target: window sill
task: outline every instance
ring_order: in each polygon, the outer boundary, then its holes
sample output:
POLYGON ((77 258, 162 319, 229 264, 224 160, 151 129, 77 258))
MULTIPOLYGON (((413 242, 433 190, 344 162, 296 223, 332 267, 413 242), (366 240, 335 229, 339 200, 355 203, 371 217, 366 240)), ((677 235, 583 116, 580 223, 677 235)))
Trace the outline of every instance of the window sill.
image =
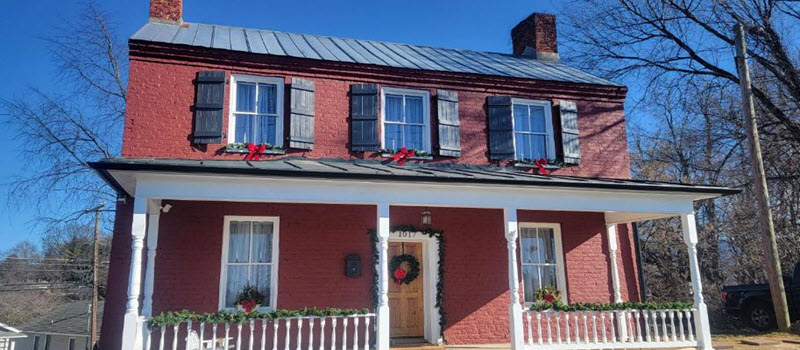
MULTIPOLYGON (((525 163, 521 163, 515 162, 513 167, 522 168, 538 168, 538 166, 534 164, 525 163)), ((560 169, 561 167, 562 166, 548 164, 544 166, 545 169, 552 170, 560 169)))
MULTIPOLYGON (((433 156, 431 155, 429 156, 418 156, 408 157, 404 159, 413 160, 433 160, 433 156)), ((382 153, 379 155, 383 158, 393 158, 395 154, 386 153, 382 153)))
MULTIPOLYGON (((286 150, 280 149, 276 149, 272 150, 266 150, 262 152, 258 154, 267 155, 282 155, 286 154, 286 150)), ((249 151, 245 149, 239 149, 225 148, 225 153, 249 154, 249 151)))

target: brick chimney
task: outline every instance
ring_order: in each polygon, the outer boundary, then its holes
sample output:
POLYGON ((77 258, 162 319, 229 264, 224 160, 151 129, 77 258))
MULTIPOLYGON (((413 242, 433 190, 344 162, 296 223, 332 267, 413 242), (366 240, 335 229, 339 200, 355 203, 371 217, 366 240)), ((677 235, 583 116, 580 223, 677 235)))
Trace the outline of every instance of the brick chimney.
POLYGON ((513 54, 516 56, 522 56, 534 58, 545 61, 558 61, 559 59, 557 44, 556 23, 555 16, 551 14, 541 13, 533 13, 514 27, 511 31, 511 35, 513 47, 513 54))
POLYGON ((173 24, 182 24, 182 0, 150 0, 150 5, 149 18, 150 22, 173 24))

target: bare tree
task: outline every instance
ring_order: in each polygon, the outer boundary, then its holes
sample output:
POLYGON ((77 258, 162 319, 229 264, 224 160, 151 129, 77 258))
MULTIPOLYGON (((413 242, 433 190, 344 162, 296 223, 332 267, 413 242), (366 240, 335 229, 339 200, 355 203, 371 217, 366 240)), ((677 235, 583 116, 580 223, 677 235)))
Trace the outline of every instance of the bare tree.
MULTIPOLYGON (((632 167, 635 177, 655 180, 741 187, 744 193, 714 201, 703 201, 696 204, 699 236, 698 254, 712 316, 720 317, 720 300, 714 295, 726 283, 764 281, 763 253, 755 220, 742 121, 731 28, 738 21, 750 28, 751 55, 753 59, 754 90, 759 108, 761 135, 781 256, 786 273, 800 257, 800 223, 798 219, 800 175, 800 116, 800 90, 796 41, 784 40, 795 35, 800 19, 796 3, 748 0, 622 0, 616 1, 578 0, 570 3, 563 17, 567 24, 560 27, 566 41, 565 60, 635 87, 628 111, 639 118, 630 119, 632 167)), ((678 223, 673 220, 659 220, 640 224, 645 273, 648 280, 648 294, 655 299, 688 299, 689 283, 687 261, 678 223)), ((731 322, 716 322, 718 327, 731 322)))
POLYGON ((115 196, 112 190, 103 184, 87 165, 88 161, 119 155, 127 85, 127 48, 124 41, 119 40, 107 15, 92 2, 86 2, 77 20, 66 23, 44 39, 48 43, 53 61, 58 69, 58 75, 47 89, 31 87, 21 95, 0 101, 0 105, 10 114, 7 122, 17 133, 16 139, 19 150, 25 154, 27 161, 22 172, 14 179, 9 188, 10 198, 15 207, 26 206, 37 209, 39 222, 51 224, 84 218, 85 208, 94 206, 101 201, 113 201, 115 196))

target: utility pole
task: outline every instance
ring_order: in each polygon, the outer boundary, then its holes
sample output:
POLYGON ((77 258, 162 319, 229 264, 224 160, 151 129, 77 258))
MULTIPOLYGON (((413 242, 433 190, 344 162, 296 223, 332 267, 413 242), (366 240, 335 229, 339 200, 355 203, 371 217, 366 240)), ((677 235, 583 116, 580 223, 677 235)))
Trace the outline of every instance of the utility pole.
POLYGON ((788 331, 790 324, 786 297, 771 210, 769 204, 769 195, 758 132, 754 103, 751 88, 751 79, 748 65, 744 25, 740 22, 735 26, 736 60, 739 76, 745 122, 750 151, 750 157, 754 180, 754 188, 757 199, 757 211, 759 226, 761 231, 765 262, 775 316, 779 330, 784 332, 788 331))
POLYGON ((97 326, 98 320, 97 320, 99 292, 98 289, 100 256, 99 258, 100 218, 101 209, 104 207, 105 203, 101 203, 94 209, 95 215, 94 242, 93 267, 93 288, 92 292, 91 315, 90 342, 90 349, 94 349, 97 342, 98 327, 97 326))

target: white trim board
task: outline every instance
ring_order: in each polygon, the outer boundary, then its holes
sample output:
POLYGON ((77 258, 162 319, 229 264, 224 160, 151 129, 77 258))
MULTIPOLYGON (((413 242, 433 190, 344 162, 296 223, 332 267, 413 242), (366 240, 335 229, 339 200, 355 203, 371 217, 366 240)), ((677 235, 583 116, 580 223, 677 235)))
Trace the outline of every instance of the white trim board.
POLYGON ((279 235, 280 221, 279 217, 273 216, 243 216, 225 215, 224 218, 222 251, 220 264, 220 276, 218 296, 218 310, 234 310, 225 306, 225 295, 227 279, 227 271, 226 267, 228 256, 230 225, 230 221, 244 221, 267 222, 273 223, 272 252, 272 257, 270 281, 270 307, 260 307, 259 310, 264 311, 271 311, 277 309, 278 282, 279 244, 280 240, 279 235))
POLYGON ((624 217, 634 222, 639 217, 650 219, 658 217, 667 217, 693 212, 693 201, 699 199, 699 194, 571 188, 498 185, 449 184, 387 181, 362 181, 327 179, 271 177, 258 177, 136 172, 131 180, 135 186, 135 197, 142 199, 147 198, 250 202, 361 204, 373 205, 389 200, 391 205, 402 206, 428 206, 482 208, 497 208, 513 207, 521 210, 572 211, 630 213, 634 215, 624 217))
POLYGON ((423 268, 427 270, 424 272, 423 291, 424 317, 424 337, 426 341, 432 344, 439 344, 443 343, 439 322, 439 311, 436 305, 436 289, 439 279, 438 268, 439 270, 438 240, 421 232, 415 231, 392 231, 388 239, 389 242, 422 242, 423 268))

